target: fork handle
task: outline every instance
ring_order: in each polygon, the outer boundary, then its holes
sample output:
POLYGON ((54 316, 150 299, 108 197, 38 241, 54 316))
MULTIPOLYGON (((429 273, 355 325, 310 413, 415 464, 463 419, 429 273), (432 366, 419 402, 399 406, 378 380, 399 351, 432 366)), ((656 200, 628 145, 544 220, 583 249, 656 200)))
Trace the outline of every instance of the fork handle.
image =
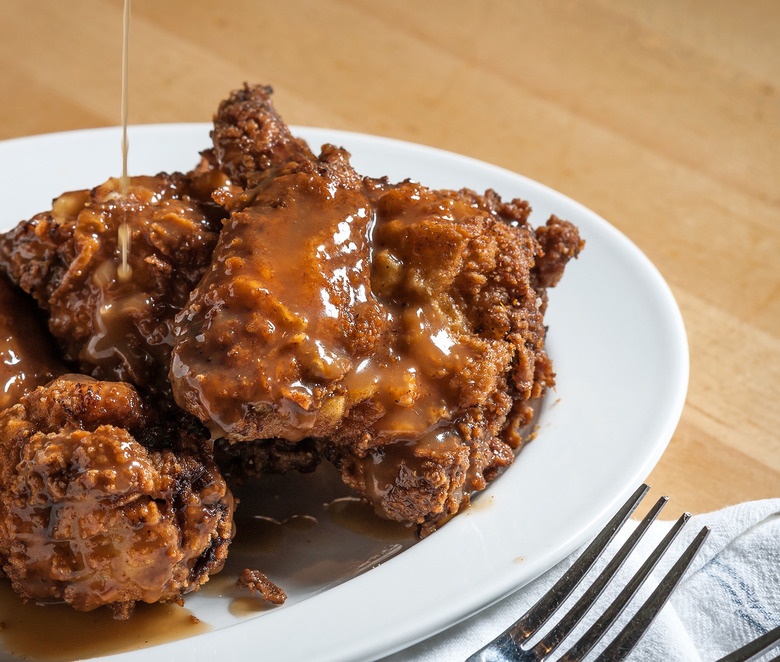
POLYGON ((755 659, 772 648, 776 644, 780 641, 780 625, 732 653, 725 656, 715 662, 748 662, 755 659))

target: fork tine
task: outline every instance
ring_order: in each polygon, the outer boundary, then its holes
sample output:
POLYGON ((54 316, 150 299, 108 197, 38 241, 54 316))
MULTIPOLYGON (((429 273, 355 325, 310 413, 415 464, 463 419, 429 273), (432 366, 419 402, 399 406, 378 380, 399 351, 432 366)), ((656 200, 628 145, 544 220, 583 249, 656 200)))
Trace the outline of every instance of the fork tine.
POLYGON ((709 533, 709 528, 705 526, 701 530, 635 615, 597 659, 596 662, 618 662, 624 659, 643 635, 682 577, 685 571, 693 560, 709 533))
POLYGON ((616 533, 636 508, 649 490, 649 486, 642 484, 589 545, 571 567, 546 594, 517 621, 510 629, 513 639, 520 637, 521 642, 532 635, 549 619, 580 583, 592 566, 596 562, 616 533))
POLYGON ((534 646, 534 650, 539 657, 543 657, 556 649, 563 640, 576 626, 596 601, 615 574, 638 543, 668 501, 668 497, 661 497, 634 530, 607 565, 575 604, 541 641, 534 646))
POLYGON ((555 612, 574 590, 604 550, 619 529, 639 504, 650 488, 644 484, 639 487, 592 541, 569 569, 544 596, 511 626, 494 640, 468 658, 465 662, 477 662, 483 659, 483 653, 489 650, 518 648, 528 637, 533 635, 555 612))
POLYGON ((623 611, 627 604, 636 592, 644 583, 647 578, 690 517, 690 513, 684 513, 677 521, 616 598, 599 618, 565 655, 560 658, 559 662, 576 662, 584 657, 598 642, 623 611))

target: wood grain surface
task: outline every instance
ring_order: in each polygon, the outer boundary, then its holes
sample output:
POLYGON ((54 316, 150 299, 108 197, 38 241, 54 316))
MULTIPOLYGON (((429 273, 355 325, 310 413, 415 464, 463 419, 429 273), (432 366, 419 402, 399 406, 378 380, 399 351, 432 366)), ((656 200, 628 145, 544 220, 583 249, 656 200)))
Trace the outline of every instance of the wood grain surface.
MULTIPOLYGON (((219 100, 244 81, 273 84, 277 106, 288 122, 371 133, 428 144, 491 162, 542 182, 585 204, 615 225, 647 254, 669 283, 682 311, 690 343, 691 375, 686 408, 669 448, 648 479, 656 493, 670 494, 675 511, 703 512, 747 500, 780 496, 780 41, 780 3, 770 0, 677 0, 631 1, 407 0, 379 3, 368 0, 292 0, 286 3, 262 1, 134 0, 131 36, 130 123, 209 121, 219 100)), ((119 124, 122 0, 6 0, 0 4, 0 139, 47 132, 119 124)))

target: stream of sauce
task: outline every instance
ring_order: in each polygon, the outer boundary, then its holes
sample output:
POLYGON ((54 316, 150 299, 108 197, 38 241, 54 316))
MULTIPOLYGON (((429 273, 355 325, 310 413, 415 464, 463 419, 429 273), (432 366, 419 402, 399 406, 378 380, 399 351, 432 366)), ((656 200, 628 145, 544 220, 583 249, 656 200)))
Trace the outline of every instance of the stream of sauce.
MULTIPOLYGON (((122 163, 121 192, 123 203, 127 204, 128 185, 129 181, 127 167, 129 145, 127 134, 128 111, 129 43, 131 0, 124 0, 123 23, 122 74, 121 108, 122 138, 121 148, 122 152, 122 163)), ((121 255, 121 262, 117 270, 117 274, 120 281, 126 281, 130 279, 132 271, 128 261, 130 249, 130 229, 125 220, 119 228, 118 237, 121 255)))
MULTIPOLYGON (((192 636, 208 631, 212 628, 198 619, 187 609, 171 604, 139 604, 130 619, 123 621, 114 619, 110 611, 104 608, 89 612, 77 612, 65 603, 41 606, 33 602, 24 603, 12 590, 8 582, 0 582, 0 640, 6 652, 21 659, 50 660, 78 660, 111 653, 136 650, 192 636)), ((127 127, 128 119, 128 61, 131 0, 124 0, 123 25, 121 114, 122 132, 122 175, 120 181, 121 202, 126 220, 129 182, 127 165, 128 151, 127 127)), ((123 283, 130 279, 133 272, 128 261, 130 250, 130 229, 125 219, 118 229, 118 238, 121 260, 116 269, 118 280, 123 283)))

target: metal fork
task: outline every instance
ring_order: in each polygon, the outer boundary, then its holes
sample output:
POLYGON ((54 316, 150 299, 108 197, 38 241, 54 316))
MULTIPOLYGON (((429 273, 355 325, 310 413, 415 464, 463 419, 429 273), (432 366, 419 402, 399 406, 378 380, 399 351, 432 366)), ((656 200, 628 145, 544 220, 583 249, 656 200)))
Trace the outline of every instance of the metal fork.
MULTIPOLYGON (((758 658, 780 644, 780 625, 772 630, 765 633, 732 653, 721 658, 715 662, 749 662, 758 658)), ((780 656, 774 658, 769 662, 776 662, 780 661, 780 656)))
MULTIPOLYGON (((592 584, 559 622, 535 645, 527 647, 528 643, 572 593, 649 490, 648 485, 641 485, 568 570, 548 592, 517 621, 489 644, 469 657, 465 662, 539 662, 547 660, 593 605, 668 500, 664 496, 654 505, 592 584)), ((672 592, 708 535, 709 529, 704 526, 635 615, 595 661, 600 662, 623 660, 643 635, 672 592)), ((621 613, 691 516, 686 512, 672 527, 612 603, 580 639, 560 658, 558 662, 578 662, 597 644, 621 613)))

